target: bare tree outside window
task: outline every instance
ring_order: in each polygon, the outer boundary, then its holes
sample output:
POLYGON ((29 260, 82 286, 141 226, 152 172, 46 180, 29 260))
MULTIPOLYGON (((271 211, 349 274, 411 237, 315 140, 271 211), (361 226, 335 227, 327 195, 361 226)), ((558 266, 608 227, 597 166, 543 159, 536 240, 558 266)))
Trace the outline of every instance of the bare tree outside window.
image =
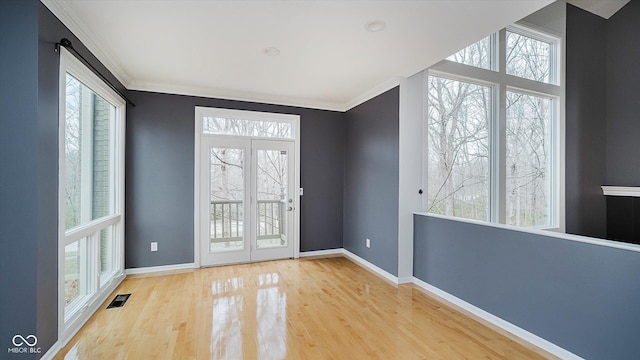
POLYGON ((489 117, 492 90, 488 87, 429 75, 428 84, 428 203, 428 211, 433 213, 482 220, 489 220, 489 117))
POLYGON ((256 152, 256 167, 257 171, 256 178, 257 215, 257 246, 261 247, 286 244, 286 222, 285 209, 288 192, 288 167, 289 155, 287 151, 279 150, 268 150, 258 149, 256 152))
POLYGON ((507 197, 506 212, 506 223, 518 226, 540 226, 547 225, 549 221, 550 189, 549 165, 550 157, 550 135, 549 137, 551 103, 550 99, 513 92, 507 92, 506 101, 507 120, 506 125, 506 193, 507 197))
POLYGON ((81 169, 80 155, 81 143, 80 109, 81 105, 81 84, 78 80, 67 74, 66 81, 66 93, 65 136, 65 210, 65 229, 70 229, 80 224, 80 214, 82 174, 81 169))
POLYGON ((562 159, 553 142, 559 132, 557 111, 561 109, 561 85, 556 83, 559 78, 560 37, 515 24, 474 43, 448 57, 446 62, 434 65, 429 71, 427 81, 426 134, 427 138, 426 157, 427 212, 457 217, 498 222, 525 227, 553 228, 559 226, 561 211, 558 193, 561 179, 552 166, 562 159), (462 65, 451 66, 451 60, 462 65))
POLYGON ((292 139, 294 137, 292 124, 287 122, 263 120, 259 120, 243 119, 227 117, 212 117, 211 116, 203 118, 203 133, 208 134, 230 135, 272 138, 292 139))
POLYGON ((459 63, 486 69, 491 69, 491 38, 493 37, 489 36, 471 45, 448 57, 447 60, 453 61, 459 63))
POLYGON ((210 236, 211 240, 210 247, 212 251, 223 248, 244 248, 243 240, 244 232, 245 211, 244 202, 245 172, 244 165, 245 149, 221 147, 210 149, 210 221, 210 236))
POLYGON ((513 32, 507 31, 506 40, 507 44, 506 49, 506 73, 512 75, 541 82, 550 83, 551 45, 552 44, 538 40, 513 32))

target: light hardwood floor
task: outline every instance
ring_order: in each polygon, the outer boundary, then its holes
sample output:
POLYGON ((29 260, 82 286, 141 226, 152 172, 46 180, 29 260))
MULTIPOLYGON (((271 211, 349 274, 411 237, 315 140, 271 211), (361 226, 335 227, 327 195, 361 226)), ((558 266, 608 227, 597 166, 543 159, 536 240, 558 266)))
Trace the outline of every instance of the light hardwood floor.
POLYGON ((149 277, 128 277, 115 292, 133 294, 123 308, 107 309, 105 304, 58 355, 56 359, 352 359, 543 359, 541 354, 511 340, 425 294, 413 285, 394 286, 344 258, 277 261, 202 269, 177 274, 149 277))

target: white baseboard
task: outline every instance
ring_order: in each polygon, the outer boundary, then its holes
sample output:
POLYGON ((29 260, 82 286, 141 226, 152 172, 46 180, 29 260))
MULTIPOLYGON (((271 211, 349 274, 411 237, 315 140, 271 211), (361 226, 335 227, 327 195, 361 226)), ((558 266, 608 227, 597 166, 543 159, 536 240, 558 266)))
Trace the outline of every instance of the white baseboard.
POLYGON ((52 360, 62 348, 60 341, 56 341, 50 348, 40 359, 43 360, 52 360))
POLYGON ((186 263, 184 264, 179 264, 159 266, 136 268, 125 269, 126 276, 127 275, 147 274, 149 273, 164 272, 180 270, 192 269, 196 268, 194 263, 186 263))
POLYGON ((413 277, 413 283, 424 291, 441 299, 455 307, 460 308, 489 323, 551 354, 565 360, 584 360, 584 359, 544 339, 490 313, 475 306, 459 298, 440 289, 417 278, 413 277))
POLYGON ((300 252, 300 258, 313 257, 339 256, 344 255, 344 251, 343 248, 338 248, 336 249, 330 249, 324 250, 310 251, 300 252))
POLYGON ((364 259, 360 257, 345 249, 343 249, 343 255, 347 258, 359 265, 396 285, 399 283, 397 277, 364 259))

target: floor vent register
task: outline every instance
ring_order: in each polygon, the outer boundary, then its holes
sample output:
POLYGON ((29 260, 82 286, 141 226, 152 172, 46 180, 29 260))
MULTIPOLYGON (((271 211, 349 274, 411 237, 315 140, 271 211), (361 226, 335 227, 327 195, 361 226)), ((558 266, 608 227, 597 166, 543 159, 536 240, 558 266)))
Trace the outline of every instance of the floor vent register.
POLYGON ((108 306, 107 309, 114 308, 118 308, 124 306, 124 305, 130 296, 132 294, 119 294, 115 296, 115 297, 112 301, 108 306))

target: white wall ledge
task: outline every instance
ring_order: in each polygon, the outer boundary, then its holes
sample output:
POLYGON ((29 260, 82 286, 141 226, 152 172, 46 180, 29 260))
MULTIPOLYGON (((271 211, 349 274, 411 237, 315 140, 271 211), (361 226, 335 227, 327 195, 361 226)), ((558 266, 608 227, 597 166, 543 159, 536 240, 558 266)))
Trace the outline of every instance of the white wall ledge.
POLYGON ((611 186, 601 186, 604 196, 617 196, 636 197, 640 197, 640 187, 633 187, 611 186))
POLYGON ((524 233, 527 233, 571 241, 578 242, 623 250, 632 251, 640 253, 640 245, 636 244, 615 241, 589 237, 553 231, 532 228, 518 227, 510 225, 475 220, 422 212, 414 212, 415 215, 437 218, 453 221, 503 229, 524 233))

